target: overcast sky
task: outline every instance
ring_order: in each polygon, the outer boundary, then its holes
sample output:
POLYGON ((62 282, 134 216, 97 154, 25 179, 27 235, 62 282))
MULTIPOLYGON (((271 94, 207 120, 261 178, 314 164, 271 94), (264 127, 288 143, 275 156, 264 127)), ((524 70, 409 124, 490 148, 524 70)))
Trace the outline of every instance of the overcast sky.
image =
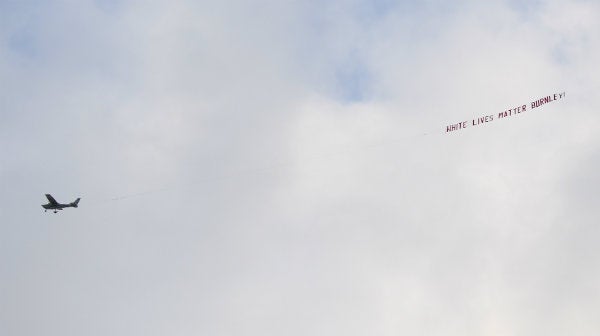
POLYGON ((230 1, 34 1, 0 0, 0 335, 96 336, 165 335, 598 335, 600 331, 600 172, 600 2, 579 0, 409 1, 374 0, 230 1), (499 121, 497 113, 563 91, 566 97, 499 121), (82 197, 79 208, 44 214, 45 192, 66 203, 82 197), (446 125, 493 115, 495 121, 445 134, 446 125))

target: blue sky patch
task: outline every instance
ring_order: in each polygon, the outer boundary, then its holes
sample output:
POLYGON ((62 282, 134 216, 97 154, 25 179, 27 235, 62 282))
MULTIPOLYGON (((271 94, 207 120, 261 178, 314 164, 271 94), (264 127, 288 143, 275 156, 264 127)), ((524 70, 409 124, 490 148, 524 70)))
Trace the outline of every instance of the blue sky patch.
POLYGON ((39 48, 35 36, 29 32, 25 31, 21 31, 12 35, 8 40, 8 45, 9 49, 20 57, 29 59, 34 58, 39 54, 39 48))
POLYGON ((371 79, 371 75, 367 66, 358 56, 352 54, 347 61, 342 63, 335 71, 336 85, 335 85, 338 96, 345 102, 357 102, 365 100, 367 98, 371 79))

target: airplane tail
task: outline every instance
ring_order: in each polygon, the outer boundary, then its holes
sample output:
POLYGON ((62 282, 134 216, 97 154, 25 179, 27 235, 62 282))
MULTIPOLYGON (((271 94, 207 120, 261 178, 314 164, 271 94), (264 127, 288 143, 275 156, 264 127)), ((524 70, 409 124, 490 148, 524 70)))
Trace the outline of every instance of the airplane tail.
POLYGON ((77 198, 75 201, 70 204, 71 206, 77 208, 78 206, 78 204, 81 198, 77 198))

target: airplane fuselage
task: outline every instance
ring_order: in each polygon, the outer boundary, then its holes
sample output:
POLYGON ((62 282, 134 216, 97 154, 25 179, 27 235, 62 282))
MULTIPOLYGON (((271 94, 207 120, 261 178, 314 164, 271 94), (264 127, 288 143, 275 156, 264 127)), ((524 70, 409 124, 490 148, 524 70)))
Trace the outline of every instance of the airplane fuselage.
POLYGON ((49 203, 47 204, 42 205, 43 208, 47 210, 61 210, 67 207, 77 207, 71 204, 56 204, 54 205, 49 203))

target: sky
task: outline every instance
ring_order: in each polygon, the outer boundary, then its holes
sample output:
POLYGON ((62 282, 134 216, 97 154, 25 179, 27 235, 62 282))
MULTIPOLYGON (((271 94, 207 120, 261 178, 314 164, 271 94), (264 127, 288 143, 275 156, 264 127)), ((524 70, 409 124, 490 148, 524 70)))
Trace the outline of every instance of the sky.
POLYGON ((4 335, 420 335, 598 335, 600 328, 599 190, 600 186, 600 69, 600 2, 583 0, 397 1, 388 0, 226 1, 34 1, 0 0, 0 332, 4 335), (500 112, 564 91, 564 98, 507 118, 498 119, 500 112), (81 197, 79 208, 56 213, 42 211, 46 192, 65 203, 81 197), (494 121, 447 133, 447 125, 493 115, 494 121))

